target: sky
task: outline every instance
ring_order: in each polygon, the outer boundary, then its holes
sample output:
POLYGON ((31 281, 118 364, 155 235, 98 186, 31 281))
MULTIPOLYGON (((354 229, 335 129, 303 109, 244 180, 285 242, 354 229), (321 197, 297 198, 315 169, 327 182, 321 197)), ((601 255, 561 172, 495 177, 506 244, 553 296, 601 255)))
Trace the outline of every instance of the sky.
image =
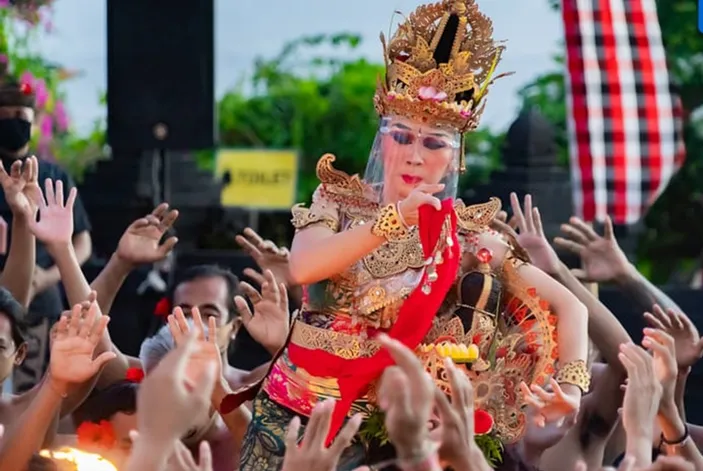
MULTIPOLYGON (((271 57, 279 52, 284 43, 302 36, 323 33, 354 32, 362 35, 362 44, 355 53, 374 61, 381 61, 381 48, 378 36, 381 31, 387 32, 393 11, 408 13, 421 3, 417 0, 357 0, 353 2, 336 0, 265 0, 215 0, 216 89, 219 97, 250 72, 255 57, 271 57)), ((499 80, 491 90, 482 125, 499 130, 507 127, 515 117, 519 106, 516 95, 520 87, 541 73, 554 68, 552 57, 558 52, 562 29, 559 15, 549 10, 547 0, 479 0, 481 8, 494 21, 494 38, 507 41, 507 51, 497 72, 516 72, 513 76, 499 80)), ((82 73, 66 85, 69 111, 78 130, 88 129, 92 120, 107 113, 98 103, 98 97, 106 87, 106 0, 56 0, 52 32, 42 35, 38 48, 44 56, 68 69, 82 73)))

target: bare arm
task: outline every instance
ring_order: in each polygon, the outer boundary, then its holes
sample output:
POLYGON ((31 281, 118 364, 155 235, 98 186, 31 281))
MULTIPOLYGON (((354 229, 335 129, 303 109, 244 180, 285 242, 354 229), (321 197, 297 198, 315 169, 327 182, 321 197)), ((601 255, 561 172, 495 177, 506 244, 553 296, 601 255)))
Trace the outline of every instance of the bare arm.
POLYGON ((557 330, 559 349, 559 359, 561 366, 577 360, 587 361, 588 351, 588 313, 584 304, 565 287, 537 268, 527 263, 519 267, 519 274, 525 279, 529 280, 543 299, 549 302, 559 320, 557 330))
POLYGON ((291 277, 295 284, 304 285, 315 283, 340 273, 377 248, 385 242, 385 238, 372 234, 371 230, 372 224, 366 224, 335 234, 331 229, 319 226, 309 227, 298 232, 293 240, 290 256, 290 269, 291 277))
POLYGON ((555 278, 573 293, 585 306, 588 312, 588 329, 589 335, 609 365, 614 368, 624 376, 625 372, 618 358, 619 346, 632 340, 630 336, 611 311, 590 292, 571 272, 566 266, 562 264, 559 271, 555 274, 555 278))
POLYGON ((4 471, 24 471, 32 455, 41 448, 45 437, 53 420, 59 411, 62 401, 62 396, 59 387, 51 382, 51 377, 45 377, 30 405, 18 419, 12 422, 7 433, 0 443, 0 468, 4 471))
POLYGON ((650 310, 652 305, 657 304, 664 309, 673 309, 678 311, 682 311, 680 307, 667 295, 660 289, 654 285, 641 274, 637 270, 633 265, 630 265, 628 270, 621 276, 615 278, 616 285, 634 301, 637 302, 642 310, 650 310))
POLYGON ((31 300, 32 281, 36 259, 36 240, 30 229, 28 217, 21 213, 13 214, 11 237, 9 252, 4 269, 0 277, 0 285, 8 289, 15 299, 20 302, 23 306, 28 307, 31 300))

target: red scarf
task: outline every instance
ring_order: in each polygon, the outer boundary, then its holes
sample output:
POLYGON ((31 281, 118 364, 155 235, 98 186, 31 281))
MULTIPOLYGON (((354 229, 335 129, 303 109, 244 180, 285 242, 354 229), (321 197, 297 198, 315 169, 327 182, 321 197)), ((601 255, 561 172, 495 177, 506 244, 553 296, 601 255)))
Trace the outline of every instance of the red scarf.
MULTIPOLYGON (((439 212, 429 205, 421 206, 419 213, 419 231, 425 259, 432 257, 439 241, 446 218, 450 220, 450 233, 445 235, 451 243, 444 242, 443 263, 436 265, 437 280, 431 283, 431 289, 427 294, 421 289, 427 281, 429 270, 426 270, 416 289, 411 293, 399 311, 396 322, 388 333, 389 337, 396 339, 411 349, 415 349, 430 330, 433 320, 447 293, 455 281, 460 262, 461 252, 456 234, 456 216, 451 199, 442 201, 442 207, 439 212)), ((366 393, 370 384, 379 378, 385 369, 394 363, 387 351, 381 350, 372 357, 347 360, 323 351, 307 349, 290 343, 287 352, 292 363, 304 369, 313 376, 337 378, 341 397, 336 403, 327 440, 328 445, 332 442, 347 416, 352 404, 366 393)))

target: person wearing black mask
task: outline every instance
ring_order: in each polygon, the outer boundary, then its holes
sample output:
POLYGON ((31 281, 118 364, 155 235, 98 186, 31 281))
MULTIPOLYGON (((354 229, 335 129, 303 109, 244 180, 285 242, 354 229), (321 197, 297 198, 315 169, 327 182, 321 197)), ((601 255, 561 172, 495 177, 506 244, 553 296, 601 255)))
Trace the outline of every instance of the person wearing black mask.
MULTIPOLYGON (((63 301, 59 287, 60 275, 49 254, 41 242, 36 242, 36 265, 33 280, 33 299, 28 310, 28 338, 29 350, 27 358, 22 367, 15 369, 13 384, 16 394, 29 389, 41 379, 47 364, 48 356, 48 334, 50 326, 57 320, 63 308, 63 301)), ((0 157, 5 169, 9 169, 16 160, 25 160, 29 155, 29 145, 35 117, 35 96, 31 86, 1 79, 3 71, 0 71, 0 157)), ((74 204, 74 226, 73 245, 80 264, 85 263, 91 255, 92 249, 89 218, 79 197, 74 204)), ((56 163, 40 160, 38 171, 38 182, 43 187, 45 179, 62 180, 66 195, 75 184, 66 172, 56 163)), ((12 227, 12 213, 4 196, 0 191, 0 216, 12 227)), ((0 259, 0 268, 4 268, 6 260, 4 254, 0 259)), ((12 240, 9 234, 7 241, 12 240)))

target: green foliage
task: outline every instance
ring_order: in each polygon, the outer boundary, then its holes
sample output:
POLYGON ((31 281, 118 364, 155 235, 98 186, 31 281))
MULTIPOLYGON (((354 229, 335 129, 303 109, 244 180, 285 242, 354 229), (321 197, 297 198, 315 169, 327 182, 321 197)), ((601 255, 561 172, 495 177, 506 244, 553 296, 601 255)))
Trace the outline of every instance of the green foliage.
POLYGON ((46 60, 35 52, 36 34, 39 28, 48 27, 50 20, 50 1, 40 1, 20 0, 12 7, 0 7, 0 60, 10 76, 21 83, 30 85, 36 96, 36 127, 32 140, 32 147, 37 156, 43 159, 58 160, 76 178, 80 180, 84 170, 102 155, 102 148, 105 142, 105 120, 96 120, 91 131, 83 136, 77 134, 72 128, 64 103, 65 95, 62 89, 63 83, 73 77, 74 73, 46 60))
POLYGON ((390 443, 387 430, 385 426, 385 415, 382 410, 375 408, 362 424, 358 433, 362 441, 368 446, 372 446, 381 447, 389 443, 390 443))
POLYGON ((475 440, 476 444, 481 451, 491 467, 496 468, 503 462, 503 455, 504 447, 501 441, 495 436, 491 434, 484 434, 482 435, 476 435, 475 440))
MULTIPOLYGON (((647 270, 654 282, 662 283, 668 281, 673 271, 680 271, 691 265, 691 259, 698 257, 703 247, 703 198, 701 191, 703 184, 703 122, 699 120, 686 123, 685 136, 688 160, 650 210, 645 219, 645 229, 638 247, 638 264, 647 270)), ((703 106, 703 36, 698 32, 695 19, 696 5, 693 0, 657 0, 658 15, 672 80, 678 87, 685 111, 692 112, 703 106)), ((566 93, 564 75, 563 56, 556 56, 555 69, 539 76, 520 91, 524 107, 535 106, 553 124, 557 133, 560 161, 566 164, 568 160, 566 93)), ((547 0, 552 8, 558 12, 561 4, 560 0, 547 0)))

